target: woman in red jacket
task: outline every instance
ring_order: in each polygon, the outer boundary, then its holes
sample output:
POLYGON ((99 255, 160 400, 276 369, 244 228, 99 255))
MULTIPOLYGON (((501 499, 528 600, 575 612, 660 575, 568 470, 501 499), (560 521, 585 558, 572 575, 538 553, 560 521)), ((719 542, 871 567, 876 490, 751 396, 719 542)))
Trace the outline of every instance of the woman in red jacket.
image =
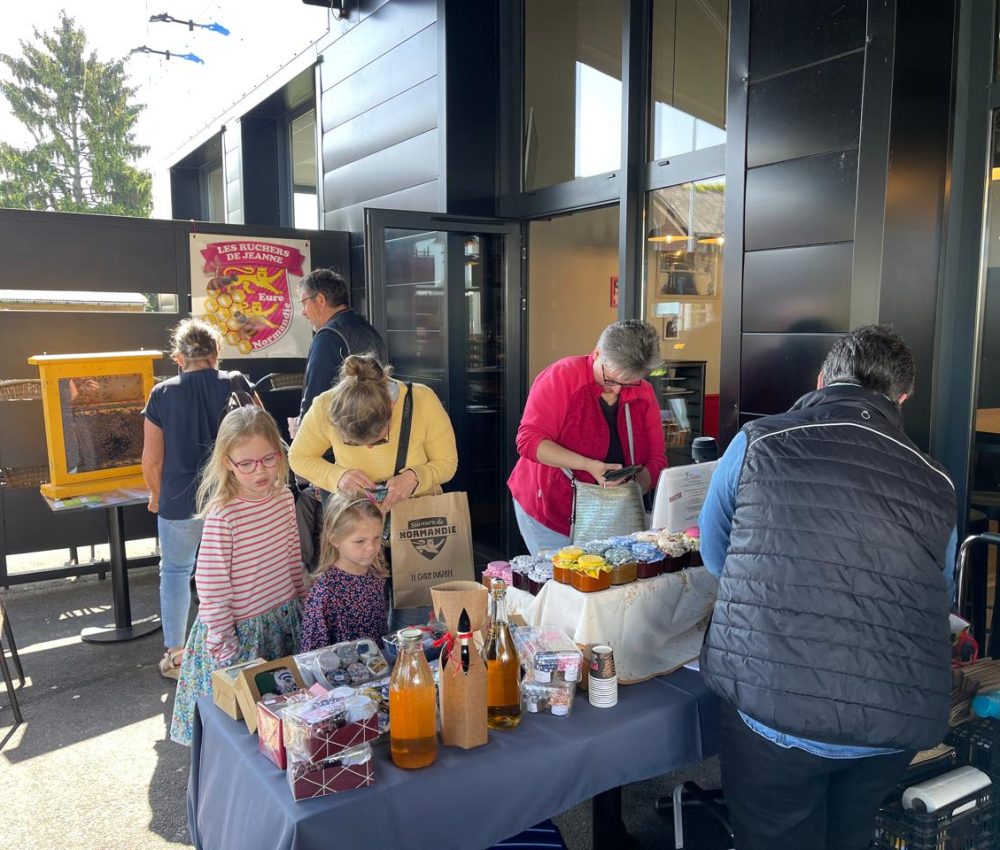
POLYGON ((545 369, 536 378, 529 393, 517 435, 518 461, 508 481, 521 534, 530 553, 569 545, 573 491, 563 469, 569 469, 583 482, 604 484, 604 473, 634 463, 644 467, 636 479, 647 493, 667 464, 659 405, 651 385, 644 379, 661 361, 658 332, 646 322, 628 320, 609 325, 600 336, 595 350, 588 355, 563 358, 545 369), (629 451, 626 409, 632 422, 633 450, 629 451))

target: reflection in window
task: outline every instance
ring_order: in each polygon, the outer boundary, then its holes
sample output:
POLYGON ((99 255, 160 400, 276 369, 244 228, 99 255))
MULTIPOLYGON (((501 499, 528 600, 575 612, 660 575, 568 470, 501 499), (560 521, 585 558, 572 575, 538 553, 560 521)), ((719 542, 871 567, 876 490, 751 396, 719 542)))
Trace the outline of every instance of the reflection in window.
POLYGON ((577 101, 578 131, 576 136, 575 177, 582 177, 619 169, 621 157, 621 81, 579 62, 577 66, 577 101))
POLYGON ((983 308, 978 369, 978 378, 973 455, 973 505, 983 504, 985 494, 992 496, 1000 492, 1000 213, 1000 111, 994 114, 990 180, 987 189, 987 242, 986 273, 981 286, 985 288, 982 294, 983 308))
POLYGON ((524 188, 528 190, 619 169, 620 163, 621 128, 623 0, 525 0, 524 27, 524 188))
POLYGON ((302 229, 319 229, 319 216, 317 194, 317 167, 315 110, 310 109, 290 122, 290 145, 293 209, 293 226, 302 229))
POLYGON ((647 196, 647 221, 649 225, 645 242, 645 318, 661 331, 661 353, 671 366, 653 380, 663 414, 668 453, 672 464, 691 462, 688 451, 692 438, 705 434, 717 437, 721 323, 722 266, 725 241, 723 223, 725 189, 722 177, 708 181, 682 184, 650 192, 647 196))
POLYGON ((725 120, 729 0, 655 0, 653 15, 652 52, 652 91, 650 139, 650 159, 657 159, 725 143, 725 120))
POLYGON ((204 173, 205 213, 205 221, 224 222, 226 218, 224 181, 223 168, 221 162, 206 169, 204 173))

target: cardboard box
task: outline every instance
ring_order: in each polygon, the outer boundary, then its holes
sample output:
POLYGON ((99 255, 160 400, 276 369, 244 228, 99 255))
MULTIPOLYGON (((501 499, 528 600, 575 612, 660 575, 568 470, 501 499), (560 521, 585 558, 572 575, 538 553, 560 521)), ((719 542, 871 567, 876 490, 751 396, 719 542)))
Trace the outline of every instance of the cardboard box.
POLYGON ((246 667, 238 672, 234 687, 236 698, 243 715, 243 719, 249 732, 254 733, 257 728, 257 716, 256 705, 267 694, 286 694, 305 688, 304 682, 293 657, 287 656, 272 661, 246 667))
POLYGON ((313 798, 369 786, 374 783, 374 763, 370 746, 366 744, 356 749, 344 751, 326 760, 319 762, 298 761, 293 755, 290 759, 286 772, 286 776, 294 801, 313 798))
POLYGON ((306 691, 298 691, 291 694, 266 696, 256 705, 257 717, 258 751, 283 770, 287 767, 283 715, 284 709, 295 702, 304 701, 309 697, 306 691))
POLYGON ((378 706, 370 697, 356 695, 346 699, 329 696, 311 700, 291 707, 284 715, 284 738, 286 746, 296 758, 317 763, 345 750, 353 749, 376 739, 379 734, 378 706))
POLYGON ((243 714, 235 694, 235 685, 240 672, 245 669, 256 665, 266 663, 264 659, 257 658, 252 660, 213 671, 212 676, 213 703, 234 720, 243 720, 243 714))

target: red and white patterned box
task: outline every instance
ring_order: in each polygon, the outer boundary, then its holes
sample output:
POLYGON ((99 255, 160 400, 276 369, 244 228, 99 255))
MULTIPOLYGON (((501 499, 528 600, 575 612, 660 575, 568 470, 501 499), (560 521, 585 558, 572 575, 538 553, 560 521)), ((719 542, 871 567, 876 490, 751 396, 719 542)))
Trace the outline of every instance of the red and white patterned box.
POLYGON ((283 713, 285 746, 300 759, 311 762, 318 762, 331 757, 343 751, 364 745, 378 737, 379 729, 376 704, 369 698, 354 695, 345 699, 330 696, 313 699, 291 707, 283 713))
POLYGON ((286 777, 294 800, 298 801, 366 787, 374 783, 374 762, 370 746, 366 745, 349 750, 343 751, 332 757, 318 762, 300 761, 294 754, 290 754, 286 777))
POLYGON ((270 695, 258 702, 256 707, 257 715, 258 750, 279 768, 284 770, 287 766, 287 762, 282 714, 288 706, 305 701, 307 695, 304 690, 285 695, 270 695))

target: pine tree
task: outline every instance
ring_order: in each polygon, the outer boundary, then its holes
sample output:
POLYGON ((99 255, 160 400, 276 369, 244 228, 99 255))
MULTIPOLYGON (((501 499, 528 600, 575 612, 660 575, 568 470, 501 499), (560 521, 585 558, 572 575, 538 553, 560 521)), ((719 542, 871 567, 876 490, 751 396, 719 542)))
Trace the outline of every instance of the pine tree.
POLYGON ((148 148, 135 143, 134 126, 144 106, 133 101, 136 89, 127 85, 123 60, 101 62, 93 50, 88 53, 85 32, 63 11, 54 32, 41 33, 35 28, 33 43, 21 41, 22 57, 0 54, 0 65, 5 66, 11 79, 0 81, 0 92, 10 104, 14 117, 29 131, 34 143, 23 150, 0 140, 0 206, 42 210, 87 212, 148 217, 152 209, 150 173, 137 169, 134 163, 148 148))

